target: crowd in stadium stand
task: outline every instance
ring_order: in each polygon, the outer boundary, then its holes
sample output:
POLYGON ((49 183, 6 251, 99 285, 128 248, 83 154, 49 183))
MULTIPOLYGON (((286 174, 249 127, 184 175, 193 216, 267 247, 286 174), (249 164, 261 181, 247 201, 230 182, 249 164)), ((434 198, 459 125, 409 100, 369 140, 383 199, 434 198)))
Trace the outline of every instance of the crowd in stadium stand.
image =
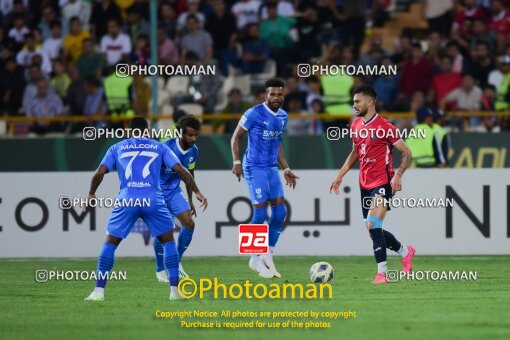
MULTIPOLYGON (((283 78, 287 86, 284 107, 289 113, 317 113, 344 114, 350 112, 350 89, 362 83, 373 84, 379 95, 377 106, 379 112, 415 112, 426 110, 446 119, 449 110, 489 111, 510 110, 510 0, 423 0, 423 15, 429 26, 427 32, 404 28, 391 51, 384 50, 380 36, 367 34, 369 27, 382 27, 391 17, 390 11, 395 2, 390 0, 267 0, 190 0, 158 1, 157 50, 159 65, 216 65, 215 76, 190 76, 181 93, 173 94, 168 77, 162 77, 156 90, 144 76, 136 75, 125 79, 115 76, 115 66, 120 63, 150 65, 150 0, 0 0, 0 110, 3 116, 53 117, 61 115, 83 115, 90 117, 133 115, 151 115, 151 91, 160 91, 159 111, 178 112, 182 104, 198 104, 204 113, 241 113, 249 106, 264 100, 260 87, 265 79, 275 76, 283 78), (299 78, 296 66, 301 63, 315 63, 335 65, 398 65, 398 75, 326 77, 321 75, 299 78), (368 39, 369 49, 363 53, 362 46, 368 39)), ((510 121, 505 117, 491 117, 446 120, 450 127, 462 131, 496 132, 510 129, 510 121)), ((58 132, 74 133, 86 126, 104 124, 90 120, 79 123, 43 122, 16 125, 15 134, 58 132)), ((320 134, 325 127, 339 123, 310 119, 289 121, 289 134, 320 134)), ((219 132, 233 132, 235 120, 213 126, 219 132)))

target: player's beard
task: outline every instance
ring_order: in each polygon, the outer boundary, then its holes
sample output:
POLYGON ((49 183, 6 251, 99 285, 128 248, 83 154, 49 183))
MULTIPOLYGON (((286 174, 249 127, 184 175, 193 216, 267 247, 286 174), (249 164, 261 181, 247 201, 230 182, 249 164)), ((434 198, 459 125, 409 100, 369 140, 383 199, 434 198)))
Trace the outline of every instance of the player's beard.
POLYGON ((365 110, 361 110, 355 113, 356 117, 365 117, 368 112, 368 108, 363 109, 365 110))
POLYGON ((277 101, 273 102, 269 101, 267 102, 269 107, 269 108, 275 112, 277 112, 280 108, 282 104, 282 103, 277 101))
POLYGON ((183 150, 187 150, 190 149, 193 145, 194 143, 193 142, 189 143, 183 138, 182 141, 182 147, 185 149, 183 150))

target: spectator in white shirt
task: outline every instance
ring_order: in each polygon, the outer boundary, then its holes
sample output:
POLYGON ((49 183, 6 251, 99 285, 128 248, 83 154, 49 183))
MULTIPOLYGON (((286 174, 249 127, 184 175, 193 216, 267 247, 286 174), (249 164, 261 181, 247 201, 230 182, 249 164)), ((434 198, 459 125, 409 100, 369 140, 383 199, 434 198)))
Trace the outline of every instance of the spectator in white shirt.
POLYGON ((456 106, 458 110, 465 110, 470 111, 479 110, 481 107, 481 103, 483 92, 475 83, 473 76, 469 74, 464 74, 462 77, 462 82, 461 87, 457 88, 452 91, 442 100, 440 105, 441 109, 445 109, 447 103, 449 102, 456 101, 457 105, 456 106))
POLYGON ((257 0, 243 0, 239 1, 232 6, 232 12, 236 19, 238 29, 242 29, 248 24, 255 23, 259 23, 259 9, 261 5, 261 2, 257 0))
MULTIPOLYGON (((460 87, 452 91, 441 100, 440 107, 443 111, 444 110, 448 102, 456 101, 456 107, 458 110, 475 111, 480 110, 481 108, 483 92, 479 87, 475 85, 474 77, 470 74, 464 74, 462 78, 462 83, 460 87)), ((473 116, 470 120, 470 126, 477 126, 481 124, 481 119, 473 116)))
POLYGON ((61 11, 62 17, 62 27, 65 36, 69 31, 68 25, 71 18, 75 16, 79 18, 83 29, 85 30, 89 30, 89 23, 91 15, 91 6, 88 2, 81 0, 68 0, 62 7, 61 11))
MULTIPOLYGON (((271 2, 277 2, 277 14, 278 16, 289 17, 294 17, 295 15, 295 11, 294 6, 291 2, 284 0, 275 0, 271 2)), ((268 18, 267 9, 267 4, 263 4, 265 5, 262 5, 261 14, 261 19, 264 20, 268 18)))
POLYGON ((114 65, 122 60, 127 60, 131 51, 132 47, 131 42, 128 35, 120 32, 120 27, 119 23, 116 19, 108 20, 108 34, 101 39, 100 48, 105 57, 106 64, 110 66, 114 65))
POLYGON ((38 26, 41 31, 43 40, 45 40, 51 37, 51 25, 53 21, 57 19, 57 18, 53 9, 50 5, 45 5, 42 9, 42 18, 38 26))
POLYGON ((25 35, 31 31, 25 26, 24 17, 21 15, 17 15, 14 19, 14 27, 13 27, 9 30, 8 35, 12 39, 19 44, 23 44, 24 42, 25 35))
POLYGON ((180 14, 177 20, 177 29, 180 34, 185 33, 186 27, 187 19, 189 15, 193 15, 199 20, 200 27, 204 27, 206 19, 203 13, 199 11, 200 4, 200 0, 188 0, 187 3, 188 7, 188 11, 184 12, 180 14))
POLYGON ((488 83, 496 88, 497 92, 503 81, 504 77, 506 73, 510 72, 510 55, 501 55, 497 60, 497 62, 498 68, 490 72, 488 76, 488 83))
POLYGON ((47 56, 51 60, 58 58, 60 54, 63 40, 62 36, 61 23, 57 20, 53 20, 50 25, 51 29, 51 35, 48 39, 44 40, 43 47, 43 51, 47 56))
POLYGON ((41 68, 43 72, 47 74, 51 72, 51 64, 48 59, 45 53, 43 53, 41 46, 37 46, 33 33, 28 33, 25 37, 26 46, 17 54, 16 59, 17 64, 21 66, 26 67, 32 65, 34 56, 39 55, 41 58, 41 68))

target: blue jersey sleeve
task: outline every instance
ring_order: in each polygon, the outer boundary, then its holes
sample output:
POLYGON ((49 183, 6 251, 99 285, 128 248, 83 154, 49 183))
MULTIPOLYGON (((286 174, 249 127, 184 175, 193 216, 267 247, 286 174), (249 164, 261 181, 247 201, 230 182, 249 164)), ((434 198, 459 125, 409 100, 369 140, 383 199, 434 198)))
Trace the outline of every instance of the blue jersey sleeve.
POLYGON ((256 123, 255 118, 255 114, 253 109, 251 108, 246 111, 245 112, 239 122, 239 125, 246 130, 250 130, 255 124, 256 123))
POLYGON ((172 168, 175 164, 180 163, 177 157, 169 147, 162 143, 161 145, 163 146, 163 164, 168 168, 172 168))
POLYGON ((108 168, 109 172, 115 171, 116 169, 116 164, 115 149, 116 151, 115 145, 112 145, 107 151, 103 159, 100 164, 108 168))

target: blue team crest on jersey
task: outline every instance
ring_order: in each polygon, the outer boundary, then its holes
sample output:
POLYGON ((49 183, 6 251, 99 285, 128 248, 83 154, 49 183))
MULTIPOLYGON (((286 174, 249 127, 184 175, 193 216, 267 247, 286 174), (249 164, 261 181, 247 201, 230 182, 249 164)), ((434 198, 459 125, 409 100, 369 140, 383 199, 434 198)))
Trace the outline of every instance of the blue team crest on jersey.
MULTIPOLYGON (((176 138, 165 142, 165 145, 169 147, 174 153, 184 168, 189 168, 198 158, 198 148, 195 144, 189 150, 184 150, 180 147, 178 138, 176 138)), ((172 168, 166 168, 162 170, 161 185, 163 190, 171 190, 179 188, 180 184, 180 178, 175 172, 172 168)))

